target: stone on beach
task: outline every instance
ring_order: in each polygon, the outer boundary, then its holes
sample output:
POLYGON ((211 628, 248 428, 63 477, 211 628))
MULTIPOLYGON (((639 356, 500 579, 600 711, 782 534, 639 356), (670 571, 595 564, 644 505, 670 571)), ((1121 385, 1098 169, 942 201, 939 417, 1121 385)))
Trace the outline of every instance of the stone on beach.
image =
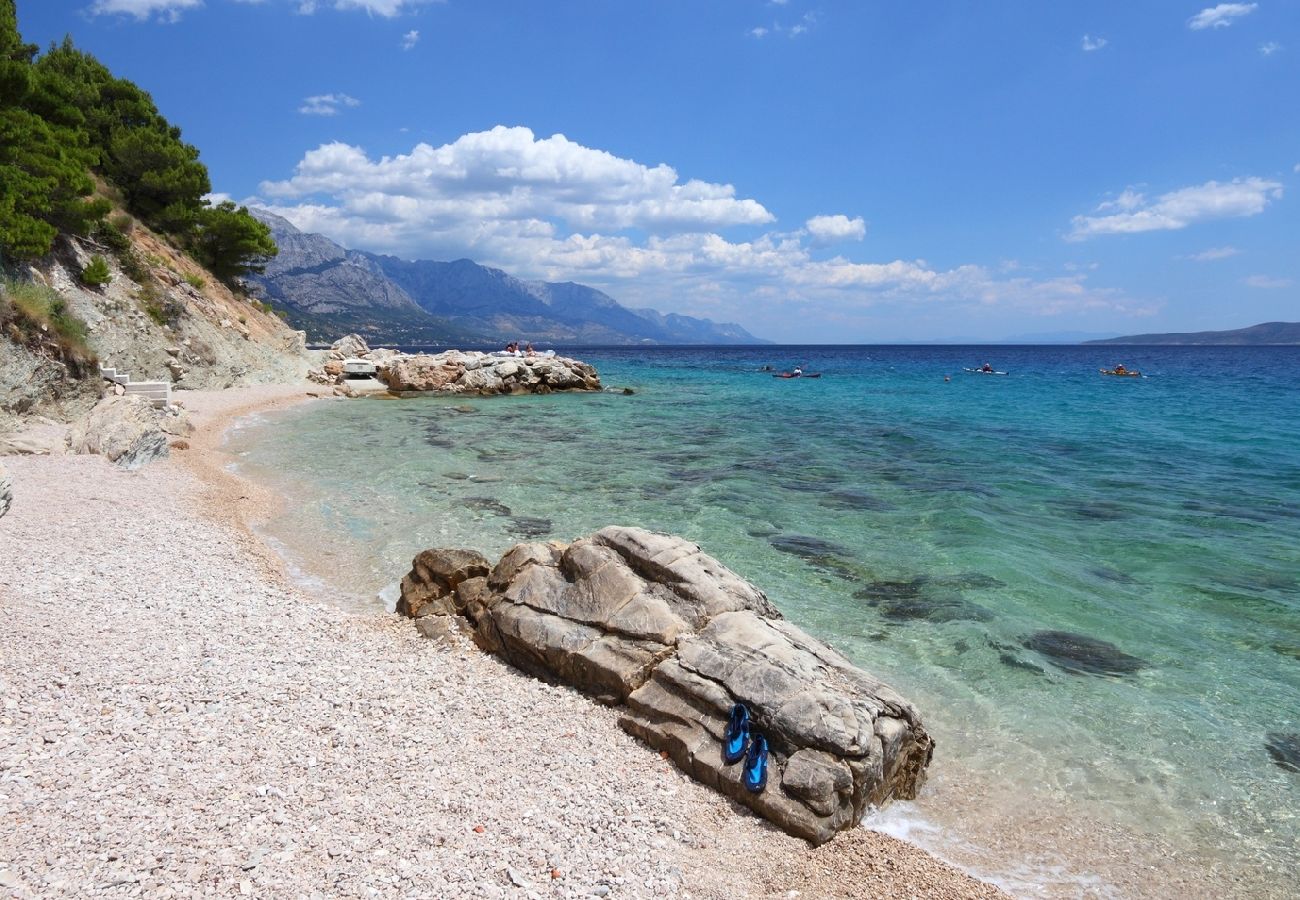
POLYGON ((580 361, 563 357, 504 357, 491 354, 453 350, 434 355, 395 356, 378 361, 378 377, 394 392, 431 392, 447 394, 466 394, 547 393, 553 391, 581 390, 600 391, 602 385, 594 368, 580 361))
POLYGON ((128 395, 103 398, 84 418, 73 424, 69 439, 71 452, 100 454, 123 468, 135 469, 168 454, 169 432, 164 429, 164 414, 157 413, 147 401, 137 396, 128 395))
MULTIPOLYGON (((401 609, 467 617, 478 643, 521 669, 548 680, 567 683, 606 703, 623 705, 622 727, 672 758, 684 772, 744 804, 792 834, 819 845, 859 822, 867 807, 917 795, 934 747, 914 707, 890 688, 857 669, 839 654, 782 618, 763 593, 684 538, 613 525, 573 543, 521 544, 506 553, 485 581, 464 582, 470 596, 460 602, 428 600, 419 558, 404 582, 401 609), (755 795, 740 785, 740 767, 723 765, 719 743, 733 703, 748 705, 755 728, 765 734, 771 747, 769 788, 755 795)), ((426 627, 440 637, 453 627, 426 627)))
POLYGON ((7 513, 12 503, 12 481, 11 477, 3 465, 4 464, 0 464, 0 517, 7 513))

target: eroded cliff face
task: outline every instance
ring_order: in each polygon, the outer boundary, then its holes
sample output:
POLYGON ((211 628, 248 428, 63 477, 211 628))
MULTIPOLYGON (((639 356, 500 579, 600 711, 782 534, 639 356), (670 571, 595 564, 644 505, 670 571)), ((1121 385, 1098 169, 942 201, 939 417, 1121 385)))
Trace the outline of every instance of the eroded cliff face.
MULTIPOLYGON (((304 379, 310 362, 302 335, 249 299, 234 294, 190 258, 137 223, 130 236, 138 281, 129 276, 111 252, 88 241, 63 237, 51 256, 18 272, 19 277, 52 288, 64 302, 68 311, 87 324, 87 343, 101 364, 129 373, 133 381, 165 380, 182 389, 214 389, 246 384, 286 382, 304 379), (81 285, 79 275, 94 253, 108 261, 112 280, 98 288, 81 285)), ((0 335, 0 425, 18 415, 35 414, 66 421, 85 413, 102 393, 102 382, 94 371, 81 378, 46 348, 19 345, 8 335, 0 335)))

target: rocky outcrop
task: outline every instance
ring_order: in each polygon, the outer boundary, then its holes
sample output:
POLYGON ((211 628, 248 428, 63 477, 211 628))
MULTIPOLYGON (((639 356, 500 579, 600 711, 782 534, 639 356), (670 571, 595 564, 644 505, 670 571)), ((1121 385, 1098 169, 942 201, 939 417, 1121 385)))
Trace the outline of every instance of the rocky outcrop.
POLYGON ((353 333, 344 336, 333 343, 327 354, 327 359, 337 361, 361 357, 370 352, 370 349, 362 336, 353 333))
POLYGON ((0 463, 0 517, 3 517, 8 511, 12 502, 12 480, 4 466, 0 463))
POLYGON ((170 411, 157 411, 146 401, 137 396, 108 396, 97 404, 86 417, 73 424, 69 438, 69 449, 75 453, 94 453, 102 455, 123 468, 136 469, 154 460, 168 455, 168 446, 171 439, 188 433, 192 428, 187 421, 170 411))
POLYGON ((421 617, 421 632, 444 639, 460 627, 471 628, 478 644, 538 677, 570 684, 606 703, 626 706, 619 724, 668 756, 685 772, 741 802, 789 832, 819 845, 859 821, 868 807, 917 795, 934 747, 910 702, 783 618, 762 592, 684 539, 634 528, 610 527, 570 544, 520 544, 507 553, 485 579, 468 572, 453 588, 429 574, 432 561, 465 551, 425 551, 403 583, 399 611, 421 617), (771 749, 768 789, 755 795, 740 784, 741 765, 724 765, 719 746, 733 704, 747 704, 756 730, 766 735, 771 749), (431 615, 448 620, 435 624, 424 622, 431 615), (441 583, 433 598, 426 585, 441 583))
POLYGON ((476 352, 449 351, 435 355, 396 356, 377 361, 379 378, 394 392, 433 392, 445 394, 476 394, 545 393, 568 390, 601 390, 601 383, 595 369, 586 363, 560 356, 510 357, 476 352))

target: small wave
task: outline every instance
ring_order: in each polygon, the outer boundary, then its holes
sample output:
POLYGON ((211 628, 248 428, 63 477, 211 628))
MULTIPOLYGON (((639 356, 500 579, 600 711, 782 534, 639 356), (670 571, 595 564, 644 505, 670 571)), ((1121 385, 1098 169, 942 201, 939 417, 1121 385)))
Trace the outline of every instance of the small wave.
POLYGON ((872 811, 861 821, 863 827, 913 845, 970 876, 994 885, 1017 897, 1044 898, 1087 896, 1101 898, 1120 897, 1120 892, 1096 875, 1073 872, 1066 865, 998 857, 997 853, 924 817, 913 803, 895 802, 885 809, 872 811))

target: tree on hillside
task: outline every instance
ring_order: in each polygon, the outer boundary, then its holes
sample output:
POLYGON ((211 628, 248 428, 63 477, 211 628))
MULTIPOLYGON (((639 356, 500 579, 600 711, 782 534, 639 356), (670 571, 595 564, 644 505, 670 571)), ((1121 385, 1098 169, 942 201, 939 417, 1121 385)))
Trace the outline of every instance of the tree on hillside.
POLYGON ((195 255, 215 276, 228 284, 244 274, 264 271, 267 260, 279 253, 269 227, 249 214, 247 207, 237 207, 232 201, 224 201, 216 206, 203 209, 198 214, 198 222, 194 240, 195 255))

